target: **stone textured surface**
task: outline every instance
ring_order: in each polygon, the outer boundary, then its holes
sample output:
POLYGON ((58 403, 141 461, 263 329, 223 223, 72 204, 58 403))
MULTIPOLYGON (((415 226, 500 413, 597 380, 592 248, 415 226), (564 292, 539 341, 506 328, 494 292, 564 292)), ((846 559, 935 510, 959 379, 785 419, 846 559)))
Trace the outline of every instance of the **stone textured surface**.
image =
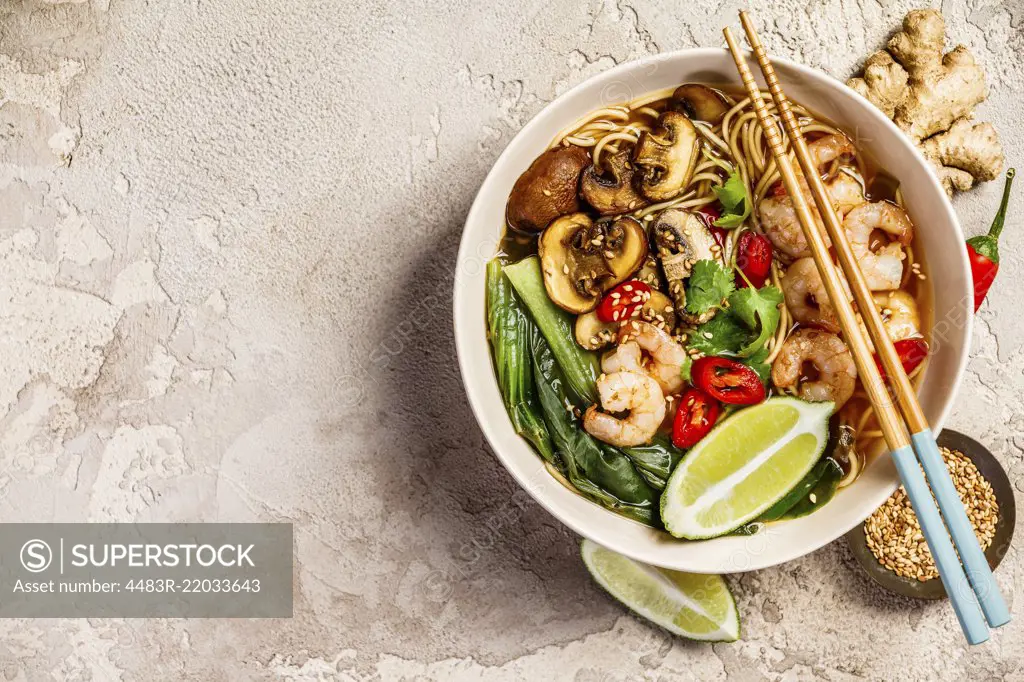
MULTIPOLYGON (((522 124, 566 88, 617 63, 656 51, 721 44, 719 28, 734 21, 740 2, 627 2, 515 0, 507 3, 208 0, 3 0, 0 11, 0 518, 7 520, 289 520, 296 527, 295 618, 276 621, 128 620, 0 621, 2 679, 573 680, 1024 679, 1024 615, 1017 589, 1024 563, 1015 551, 999 570, 1018 619, 984 647, 966 651, 948 606, 909 602, 879 592, 858 572, 842 542, 785 566, 732 578, 743 616, 743 642, 710 646, 679 641, 629 615, 591 583, 577 558, 577 539, 517 491, 488 450, 463 397, 450 330, 451 274, 463 218, 489 166, 522 124)), ((1017 198, 1005 237, 1003 273, 978 321, 969 375, 951 425, 982 437, 1018 480, 1024 480, 1024 383, 1019 281, 1024 273, 1024 202, 1017 198)), ((861 57, 881 45, 911 4, 862 0, 753 1, 769 47, 845 79, 861 57)), ((1023 146, 1024 5, 1020 0, 943 2, 953 37, 971 47, 988 70, 993 95, 979 113, 997 125, 1013 162, 1023 146)), ((978 233, 989 221, 1000 188, 991 184, 955 201, 967 231, 978 233)))

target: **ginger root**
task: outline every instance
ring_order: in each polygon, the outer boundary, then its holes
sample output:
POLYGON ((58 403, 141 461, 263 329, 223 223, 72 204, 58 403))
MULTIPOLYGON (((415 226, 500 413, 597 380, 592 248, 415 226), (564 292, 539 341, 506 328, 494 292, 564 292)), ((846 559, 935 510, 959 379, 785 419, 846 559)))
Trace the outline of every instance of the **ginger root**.
POLYGON ((947 193, 970 189, 976 182, 992 180, 999 175, 1003 165, 1003 152, 995 128, 989 123, 972 123, 973 108, 987 97, 984 72, 966 47, 959 45, 945 55, 945 26, 943 17, 937 9, 911 10, 904 19, 902 30, 894 35, 884 50, 872 54, 865 62, 862 76, 850 79, 847 85, 871 101, 913 139, 933 166, 947 193))

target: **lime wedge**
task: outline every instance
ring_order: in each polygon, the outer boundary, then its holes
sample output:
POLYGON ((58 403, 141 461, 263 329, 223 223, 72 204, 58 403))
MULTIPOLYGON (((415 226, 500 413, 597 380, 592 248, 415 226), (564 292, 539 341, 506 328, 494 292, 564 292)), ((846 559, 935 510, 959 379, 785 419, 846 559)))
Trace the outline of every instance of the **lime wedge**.
POLYGON ((686 573, 655 567, 635 561, 585 539, 581 546, 582 559, 598 584, 632 611, 675 634, 692 639, 711 641, 736 641, 739 637, 739 618, 735 602, 722 576, 686 573))
POLYGON ((728 533, 760 515, 800 482, 820 458, 828 440, 828 420, 833 410, 832 402, 809 402, 787 397, 775 397, 755 406, 741 410, 718 425, 686 455, 672 473, 661 499, 661 516, 665 527, 673 536, 690 539, 707 539, 728 533))

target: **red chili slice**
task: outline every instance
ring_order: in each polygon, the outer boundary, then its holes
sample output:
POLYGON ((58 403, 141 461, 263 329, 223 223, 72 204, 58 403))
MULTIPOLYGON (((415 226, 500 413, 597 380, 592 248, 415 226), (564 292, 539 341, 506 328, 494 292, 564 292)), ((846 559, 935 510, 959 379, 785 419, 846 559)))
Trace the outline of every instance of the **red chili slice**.
POLYGON ((679 398, 679 405, 673 422, 672 441, 675 446, 681 448, 688 448, 693 446, 701 440, 711 429, 717 420, 721 409, 719 403, 698 388, 690 388, 679 398))
MULTIPOLYGON (((741 235, 737 244, 737 266, 755 288, 762 288, 770 275, 773 256, 772 245, 771 241, 763 235, 748 231, 741 235)), ((735 279, 736 286, 741 289, 747 286, 746 280, 737 273, 735 279)))
MULTIPOLYGON (((927 357, 929 350, 928 344, 922 339, 918 338, 909 338, 894 342, 893 344, 904 370, 908 375, 916 369, 924 360, 927 357)), ((877 354, 873 357, 883 379, 886 379, 886 374, 879 358, 877 354)))
POLYGON ((712 226, 709 229, 715 241, 721 249, 725 249, 727 238, 728 240, 728 229, 712 226))
POLYGON ((727 240, 728 230, 714 225, 714 222, 721 217, 721 211, 720 206, 717 202, 713 204, 708 204, 696 209, 696 215, 703 223, 708 228, 719 247, 724 249, 727 240))
POLYGON ((638 280, 629 280, 613 288, 602 300, 597 309, 597 315, 600 320, 607 323, 623 321, 638 316, 643 306, 651 298, 651 290, 650 286, 638 280))
POLYGON ((704 205, 696 210, 698 216, 708 228, 713 228, 715 221, 721 218, 721 209, 717 203, 704 205))
POLYGON ((754 370, 738 362, 723 357, 705 357, 697 360, 692 364, 691 373, 694 384, 714 398, 726 404, 739 405, 751 405, 762 402, 766 396, 765 387, 754 370))

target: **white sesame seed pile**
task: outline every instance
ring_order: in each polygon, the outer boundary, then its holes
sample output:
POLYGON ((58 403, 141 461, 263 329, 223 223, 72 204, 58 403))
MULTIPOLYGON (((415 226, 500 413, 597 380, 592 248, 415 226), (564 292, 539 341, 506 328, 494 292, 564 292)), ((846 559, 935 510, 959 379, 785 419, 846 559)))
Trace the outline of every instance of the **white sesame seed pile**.
MULTIPOLYGON (((881 564, 898 575, 923 582, 938 577, 938 571, 905 491, 902 486, 864 523, 868 547, 881 564)), ((991 545, 999 517, 999 507, 990 484, 978 471, 973 462, 960 452, 939 448, 983 550, 991 545)))

